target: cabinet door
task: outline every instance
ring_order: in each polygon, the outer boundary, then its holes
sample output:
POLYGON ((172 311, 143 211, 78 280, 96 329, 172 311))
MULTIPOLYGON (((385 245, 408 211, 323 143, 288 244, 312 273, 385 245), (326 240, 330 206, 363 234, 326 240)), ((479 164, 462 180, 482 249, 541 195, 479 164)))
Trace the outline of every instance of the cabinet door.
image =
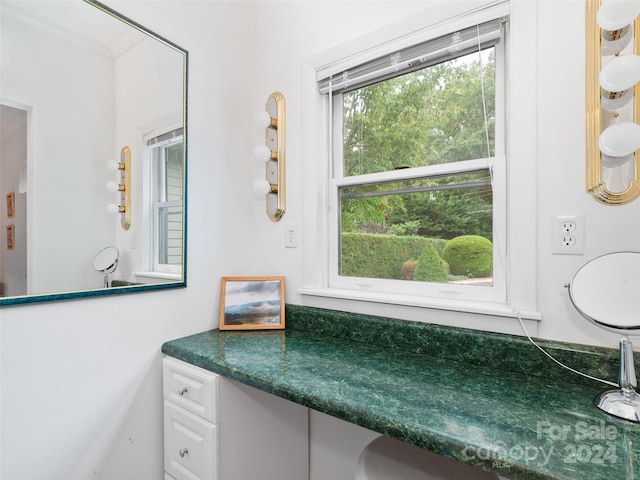
POLYGON ((221 480, 304 480, 309 478, 308 419, 308 408, 224 377, 220 377, 220 454, 221 480))
POLYGON ((165 400, 164 405, 164 471, 177 480, 219 480, 218 427, 197 417, 165 400))
POLYGON ((217 407, 219 375, 170 357, 164 357, 163 362, 163 392, 164 398, 192 413, 201 417, 214 424, 218 424, 218 411, 217 407))

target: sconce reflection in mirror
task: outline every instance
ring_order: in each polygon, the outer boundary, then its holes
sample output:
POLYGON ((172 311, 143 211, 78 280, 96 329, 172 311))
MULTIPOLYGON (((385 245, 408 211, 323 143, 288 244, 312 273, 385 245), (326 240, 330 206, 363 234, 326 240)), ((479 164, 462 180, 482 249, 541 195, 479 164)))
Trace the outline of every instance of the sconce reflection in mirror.
POLYGON ((261 111, 255 114, 254 123, 257 128, 266 129, 265 145, 257 146, 254 150, 254 158, 260 165, 265 164, 265 179, 259 179, 253 182, 253 192, 256 198, 262 200, 266 197, 266 212, 270 219, 275 222, 279 221, 284 215, 286 206, 286 104, 284 96, 280 93, 276 92, 269 96, 265 106, 265 111, 261 111))
POLYGON ((121 157, 120 162, 110 161, 108 165, 109 169, 120 172, 120 178, 119 183, 112 181, 107 182, 107 190, 114 192, 119 192, 120 198, 119 205, 111 204, 107 205, 107 211, 113 215, 121 214, 121 225, 124 230, 128 230, 131 225, 131 158, 130 148, 126 146, 121 149, 121 157))
POLYGON ((605 392, 598 395, 594 402, 598 408, 612 415, 636 422, 640 422, 640 398, 636 392, 637 382, 634 363, 632 343, 629 339, 629 335, 640 335, 640 252, 617 252, 598 257, 588 262, 578 270, 568 287, 571 302, 582 316, 600 328, 623 335, 619 343, 620 351, 619 389, 605 392))
POLYGON ((586 0, 586 57, 587 61, 586 82, 586 187, 595 199, 606 205, 618 205, 627 203, 640 196, 640 0, 586 0))

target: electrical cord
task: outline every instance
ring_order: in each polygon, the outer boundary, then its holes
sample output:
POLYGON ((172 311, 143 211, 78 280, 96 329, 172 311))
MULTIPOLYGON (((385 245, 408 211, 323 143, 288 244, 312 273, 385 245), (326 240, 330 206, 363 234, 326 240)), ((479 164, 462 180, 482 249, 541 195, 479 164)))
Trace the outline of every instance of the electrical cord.
POLYGON ((534 341, 528 332, 522 320, 520 312, 516 311, 515 313, 523 331, 531 343, 536 347, 543 353, 552 360, 559 365, 568 370, 572 372, 582 376, 620 389, 619 384, 595 377, 589 375, 574 369, 564 364, 555 358, 534 341))

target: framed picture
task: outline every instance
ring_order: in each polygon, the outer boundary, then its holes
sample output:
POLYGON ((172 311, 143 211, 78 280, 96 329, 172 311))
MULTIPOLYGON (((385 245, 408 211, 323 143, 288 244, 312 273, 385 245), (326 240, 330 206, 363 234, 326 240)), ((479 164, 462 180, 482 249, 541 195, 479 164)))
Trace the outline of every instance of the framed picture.
POLYGON ((7 214, 8 218, 13 218, 15 215, 15 196, 14 192, 13 192, 6 194, 7 210, 7 214))
POLYGON ((284 311, 284 291, 285 279, 281 276, 269 277, 223 277, 221 285, 220 330, 247 330, 270 329, 281 329, 285 328, 284 311))
POLYGON ((13 224, 9 224, 11 225, 7 225, 6 229, 7 233, 7 249, 10 250, 14 250, 15 248, 15 234, 14 232, 15 228, 13 224))

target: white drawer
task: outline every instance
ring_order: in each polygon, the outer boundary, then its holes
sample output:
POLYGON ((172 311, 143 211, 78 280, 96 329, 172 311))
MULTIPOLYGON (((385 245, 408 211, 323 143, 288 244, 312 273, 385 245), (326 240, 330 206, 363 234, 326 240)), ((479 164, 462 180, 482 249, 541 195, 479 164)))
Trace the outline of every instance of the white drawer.
POLYGON ((218 426, 205 421, 165 400, 164 405, 164 471, 177 480, 219 480, 219 453, 218 426))
POLYGON ((185 409, 215 424, 218 424, 218 375, 174 358, 167 357, 163 358, 163 394, 164 398, 185 409))

